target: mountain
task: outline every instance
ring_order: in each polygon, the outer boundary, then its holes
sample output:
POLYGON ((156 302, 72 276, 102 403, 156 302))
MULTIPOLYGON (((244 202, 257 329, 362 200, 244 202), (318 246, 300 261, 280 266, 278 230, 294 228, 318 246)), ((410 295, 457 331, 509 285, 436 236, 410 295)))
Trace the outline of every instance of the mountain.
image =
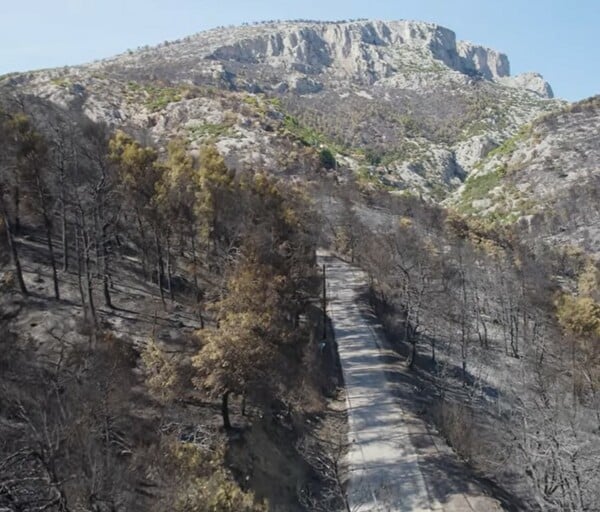
POLYGON ((478 161, 516 132, 519 126, 562 104, 553 98, 552 89, 539 74, 532 73, 511 77, 508 57, 496 51, 456 39, 453 31, 434 24, 408 21, 359 21, 343 22, 279 22, 216 29, 152 48, 146 47, 88 65, 13 75, 3 78, 2 83, 72 110, 77 109, 94 120, 147 132, 156 141, 176 133, 200 143, 208 137, 219 140, 219 147, 234 166, 259 164, 275 170, 282 167, 281 151, 267 148, 281 146, 278 139, 283 130, 301 135, 300 142, 310 146, 326 146, 338 153, 340 164, 353 170, 369 182, 398 190, 407 190, 440 199, 459 186, 478 161), (260 102, 257 119, 247 110, 260 102), (238 111, 244 103, 246 112, 238 111))

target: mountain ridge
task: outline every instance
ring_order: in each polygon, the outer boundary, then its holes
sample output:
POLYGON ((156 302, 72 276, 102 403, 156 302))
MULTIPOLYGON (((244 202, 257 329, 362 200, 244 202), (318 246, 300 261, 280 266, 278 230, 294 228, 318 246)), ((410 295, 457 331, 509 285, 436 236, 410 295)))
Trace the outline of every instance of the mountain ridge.
MULTIPOLYGON (((212 89, 232 97, 225 103, 254 103, 263 95, 272 114, 290 128, 314 134, 302 144, 327 146, 335 152, 345 167, 375 185, 441 199, 461 184, 479 160, 516 133, 520 126, 561 105, 552 96, 551 87, 536 72, 511 78, 509 58, 500 52, 457 39, 454 32, 437 24, 411 21, 361 21, 341 22, 279 22, 214 29, 153 47, 146 47, 85 65, 11 75, 0 81, 0 85, 37 96, 112 126, 149 133, 156 142, 174 135, 190 138, 185 127, 209 124, 223 125, 225 111, 210 98, 212 89)), ((237 135, 223 126, 212 136, 226 154, 237 149, 240 130, 249 136, 242 150, 244 160, 255 154, 255 164, 265 165, 260 151, 248 151, 254 139, 278 139, 277 132, 257 134, 247 117, 232 112, 237 135)), ((276 168, 276 158, 266 167, 276 168)), ((229 163, 241 160, 234 156, 229 163)))
MULTIPOLYGON (((509 60, 507 55, 494 49, 468 41, 458 40, 454 31, 435 23, 406 20, 389 21, 377 20, 362 20, 358 21, 326 22, 300 21, 267 22, 260 24, 211 29, 187 37, 150 48, 144 47, 142 52, 182 45, 199 43, 194 47, 202 58, 210 60, 229 60, 250 63, 257 63, 269 57, 297 57, 298 62, 284 60, 282 64, 290 64, 292 69, 312 72, 326 64, 335 63, 335 56, 342 60, 352 57, 370 57, 366 54, 360 55, 362 48, 355 48, 360 44, 377 47, 410 45, 426 47, 431 50, 433 56, 453 70, 469 75, 480 76, 488 80, 504 78, 503 83, 511 87, 522 87, 543 97, 553 98, 552 89, 538 73, 525 73, 511 78, 509 60), (328 54, 324 57, 314 52, 304 52, 303 44, 320 51, 330 49, 334 56, 328 54), (295 55, 285 54, 285 48, 299 49, 295 55)), ((374 68, 372 79, 377 80, 386 77, 392 70, 389 66, 378 70, 374 68)), ((126 57, 128 52, 114 57, 97 61, 99 64, 126 57)), ((351 68, 343 68, 361 74, 362 69, 353 69, 352 64, 345 62, 351 68)), ((364 80, 369 76, 359 76, 364 80)))

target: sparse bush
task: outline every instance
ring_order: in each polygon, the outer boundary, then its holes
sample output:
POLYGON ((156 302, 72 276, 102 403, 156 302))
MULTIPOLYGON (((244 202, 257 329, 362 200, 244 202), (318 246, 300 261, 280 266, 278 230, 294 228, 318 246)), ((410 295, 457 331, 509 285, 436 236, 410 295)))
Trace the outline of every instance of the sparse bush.
POLYGON ((0 291, 9 291, 15 289, 17 285, 17 280, 15 271, 7 271, 0 274, 0 291))
POLYGON ((159 347, 156 341, 152 338, 141 353, 141 357, 146 371, 146 384, 152 395, 161 402, 169 402, 177 396, 178 388, 181 383, 181 375, 176 361, 174 357, 167 354, 159 347))
POLYGON ((189 442, 184 442, 174 439, 164 439, 160 451, 160 466, 159 471, 164 472, 166 477, 172 483, 168 493, 163 497, 156 510, 171 510, 175 512, 267 512, 266 504, 256 499, 252 492, 244 491, 236 482, 232 475, 225 467, 225 446, 214 437, 209 437, 201 445, 189 442))
POLYGON ((207 123, 196 125, 190 126, 188 129, 193 140, 194 139, 202 137, 218 138, 228 133, 232 125, 224 122, 222 123, 207 123))
POLYGON ((243 491, 225 470, 218 468, 208 477, 193 479, 177 498, 174 508, 174 512, 266 512, 268 509, 265 503, 256 502, 253 493, 243 491))
POLYGON ((472 205, 473 201, 486 198, 491 191, 502 184, 502 179, 506 172, 506 167, 499 166, 495 170, 488 172, 471 176, 467 179, 460 201, 460 210, 469 214, 472 210, 472 205))

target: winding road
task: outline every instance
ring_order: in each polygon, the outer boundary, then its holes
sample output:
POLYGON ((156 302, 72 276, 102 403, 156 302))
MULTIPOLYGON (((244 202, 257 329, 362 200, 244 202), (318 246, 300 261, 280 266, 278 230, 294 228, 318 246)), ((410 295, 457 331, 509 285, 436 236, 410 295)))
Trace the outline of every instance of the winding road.
POLYGON ((470 476, 470 472, 445 443, 415 411, 414 380, 397 354, 388 348, 376 320, 361 307, 361 294, 365 291, 366 275, 358 269, 322 251, 318 255, 320 264, 325 265, 327 272, 328 313, 332 322, 345 382, 349 422, 349 447, 347 463, 349 473, 348 500, 352 512, 442 511, 451 512, 465 511, 490 512, 505 510, 498 501, 490 497, 470 476))

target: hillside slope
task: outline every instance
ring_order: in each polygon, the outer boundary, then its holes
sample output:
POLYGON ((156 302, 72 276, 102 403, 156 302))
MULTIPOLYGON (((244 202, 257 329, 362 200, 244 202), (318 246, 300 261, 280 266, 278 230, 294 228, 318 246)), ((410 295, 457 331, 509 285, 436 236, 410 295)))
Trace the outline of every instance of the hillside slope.
POLYGON ((521 233, 527 238, 547 241, 551 245, 572 245, 596 255, 600 252, 600 214, 598 197, 600 174, 600 96, 571 105, 558 113, 541 117, 488 156, 449 202, 462 212, 482 218, 492 225, 518 223, 521 233))

